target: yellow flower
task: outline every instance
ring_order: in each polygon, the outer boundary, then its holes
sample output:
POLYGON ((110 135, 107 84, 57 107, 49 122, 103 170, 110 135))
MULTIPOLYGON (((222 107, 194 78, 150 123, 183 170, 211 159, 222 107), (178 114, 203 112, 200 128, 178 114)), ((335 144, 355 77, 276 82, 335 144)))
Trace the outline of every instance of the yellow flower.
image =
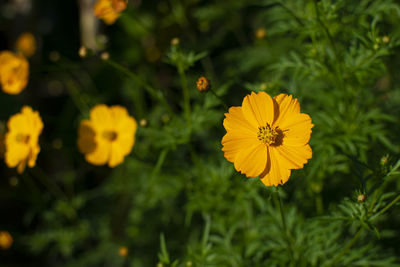
POLYGON ((262 182, 267 186, 283 184, 288 180, 291 173, 291 169, 300 169, 312 156, 312 151, 308 143, 313 125, 308 114, 300 113, 300 106, 297 100, 285 94, 281 94, 273 98, 264 92, 254 93, 247 95, 243 101, 242 106, 229 108, 229 113, 225 113, 225 118, 223 124, 227 132, 222 141, 223 149, 225 158, 234 164, 236 170, 244 174, 248 177, 255 177, 259 176, 262 182))
POLYGON ((127 1, 123 0, 97 0, 97 1, 94 7, 94 13, 98 18, 103 20, 106 24, 113 24, 120 15, 120 11, 121 12, 126 9, 127 5, 127 1))
POLYGON ((8 231, 0 231, 0 249, 4 249, 5 250, 10 248, 13 242, 13 239, 11 235, 8 231))
POLYGON ((96 165, 102 165, 108 163, 108 167, 114 167, 124 161, 124 157, 130 153, 135 141, 135 135, 137 128, 137 123, 135 119, 129 115, 126 109, 121 106, 113 106, 109 107, 103 104, 94 107, 90 112, 90 120, 82 120, 78 132, 78 146, 81 153, 85 154, 85 159, 90 163, 96 165))
POLYGON ((36 42, 35 38, 32 33, 26 32, 24 33, 22 33, 18 38, 16 42, 16 49, 24 55, 24 56, 28 58, 34 55, 34 54, 36 50, 36 42))
POLYGON ((16 55, 9 51, 2 51, 0 54, 0 81, 2 88, 3 92, 10 94, 17 94, 21 92, 26 86, 28 81, 29 71, 29 64, 27 60, 21 55, 16 55))
POLYGON ((25 105, 21 110, 21 112, 11 116, 7 123, 8 131, 5 136, 5 144, 6 148, 5 157, 5 162, 9 168, 17 167, 17 172, 22 173, 27 165, 31 168, 35 166, 37 156, 40 151, 40 147, 38 143, 39 136, 43 128, 43 123, 39 114, 37 111, 33 111, 31 107, 25 105))
POLYGON ((121 257, 125 257, 127 256, 129 251, 127 247, 125 246, 121 246, 118 251, 118 253, 121 257))

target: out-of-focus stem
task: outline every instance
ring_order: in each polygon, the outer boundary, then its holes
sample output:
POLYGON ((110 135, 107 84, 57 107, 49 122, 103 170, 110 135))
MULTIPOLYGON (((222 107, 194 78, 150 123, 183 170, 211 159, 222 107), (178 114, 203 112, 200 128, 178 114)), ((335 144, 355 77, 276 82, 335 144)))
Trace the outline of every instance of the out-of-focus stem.
POLYGON ((400 195, 398 196, 391 202, 385 207, 376 214, 371 217, 371 220, 374 219, 385 212, 391 207, 395 204, 400 200, 400 195))
POLYGON ((190 119, 191 110, 190 101, 189 90, 187 86, 187 81, 185 72, 183 67, 179 65, 178 67, 178 71, 180 76, 181 85, 183 93, 184 103, 184 111, 187 123, 187 126, 190 131, 191 129, 191 117, 190 119))
POLYGON ((108 60, 103 60, 111 66, 120 71, 126 75, 138 84, 142 86, 149 94, 164 104, 165 107, 170 114, 173 114, 172 110, 170 106, 163 95, 158 91, 157 91, 152 87, 144 81, 141 78, 141 77, 130 71, 130 70, 116 62, 110 59, 106 59, 108 60))
POLYGON ((81 45, 83 46, 95 50, 97 49, 96 40, 98 21, 96 17, 94 16, 93 11, 94 0, 79 0, 80 16, 80 23, 81 45))
POLYGON ((293 264, 295 263, 295 259, 294 258, 292 244, 290 238, 289 232, 286 223, 285 215, 284 213, 281 199, 279 193, 279 188, 278 186, 273 194, 275 204, 279 209, 281 217, 283 229, 286 241, 288 246, 289 252, 290 257, 293 264))

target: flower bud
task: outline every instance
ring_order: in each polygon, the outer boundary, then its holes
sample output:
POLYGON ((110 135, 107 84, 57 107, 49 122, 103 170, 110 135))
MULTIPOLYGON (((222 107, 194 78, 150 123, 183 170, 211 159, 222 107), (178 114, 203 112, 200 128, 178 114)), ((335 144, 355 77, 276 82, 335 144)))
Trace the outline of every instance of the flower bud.
POLYGON ((203 76, 199 77, 199 78, 196 83, 196 88, 201 92, 205 92, 209 90, 210 88, 210 82, 206 77, 203 76))

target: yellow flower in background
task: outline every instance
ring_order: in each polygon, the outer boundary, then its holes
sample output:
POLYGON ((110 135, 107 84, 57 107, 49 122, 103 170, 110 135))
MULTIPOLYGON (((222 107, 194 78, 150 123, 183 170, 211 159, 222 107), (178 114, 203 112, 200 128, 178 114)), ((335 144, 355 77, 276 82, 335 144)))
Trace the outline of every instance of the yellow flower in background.
POLYGON ((8 231, 0 231, 0 249, 4 249, 5 250, 10 248, 13 243, 13 239, 11 235, 8 231))
POLYGON ((6 148, 5 157, 5 161, 8 167, 12 168, 17 167, 17 172, 22 173, 27 165, 31 168, 35 166, 37 156, 40 151, 40 147, 38 143, 38 140, 43 128, 43 123, 39 114, 37 111, 33 111, 31 107, 25 105, 21 110, 21 112, 11 116, 7 123, 8 131, 5 136, 5 144, 6 148))
POLYGON ((125 257, 127 256, 129 251, 127 247, 125 246, 121 246, 118 251, 118 253, 121 257, 125 257))
POLYGON ((16 42, 16 47, 17 51, 21 52, 24 56, 28 58, 34 55, 34 54, 36 50, 36 41, 34 35, 28 32, 24 32, 26 33, 22 33, 18 38, 16 42))
POLYGON ((101 104, 94 107, 90 112, 90 119, 81 121, 78 133, 78 146, 81 153, 85 154, 85 158, 90 164, 99 165, 108 164, 109 167, 114 167, 123 162, 125 156, 129 154, 131 151, 135 141, 135 135, 137 128, 137 123, 135 119, 128 114, 126 108, 117 105, 109 107, 103 104, 101 104))
POLYGON ((126 9, 127 5, 127 1, 123 0, 97 0, 97 1, 94 7, 94 13, 98 18, 103 20, 106 24, 113 24, 120 15, 120 11, 121 12, 126 9))
POLYGON ((28 81, 29 71, 29 64, 27 60, 21 55, 16 55, 9 51, 2 51, 0 54, 0 82, 3 92, 10 94, 19 94, 26 86, 28 81))
POLYGON ((311 133, 312 124, 309 115, 300 112, 300 106, 297 100, 285 94, 281 94, 273 98, 264 92, 254 93, 247 95, 242 102, 242 106, 230 108, 228 113, 225 113, 225 117, 223 124, 227 132, 222 141, 223 149, 225 158, 234 164, 236 170, 244 174, 248 177, 255 177, 259 176, 262 182, 267 186, 277 185, 286 183, 291 173, 291 169, 300 169, 312 156, 312 151, 308 143, 311 133))

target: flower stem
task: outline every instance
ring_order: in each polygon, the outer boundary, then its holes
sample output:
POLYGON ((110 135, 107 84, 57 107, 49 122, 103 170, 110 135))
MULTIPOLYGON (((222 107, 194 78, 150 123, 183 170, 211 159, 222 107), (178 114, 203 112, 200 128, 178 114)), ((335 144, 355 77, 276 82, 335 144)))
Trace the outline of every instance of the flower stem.
POLYGON ((191 131, 191 117, 190 119, 191 110, 190 101, 189 90, 187 86, 187 80, 185 72, 183 66, 182 67, 180 63, 178 66, 178 70, 180 77, 181 85, 183 93, 184 103, 184 111, 186 118, 188 130, 191 131))
POLYGON ((221 97, 215 93, 215 92, 211 87, 209 90, 214 96, 218 98, 218 99, 224 107, 226 109, 228 109, 228 106, 227 105, 221 97))
POLYGON ((400 200, 400 195, 399 195, 385 207, 376 214, 371 217, 370 219, 372 220, 374 219, 385 212, 386 211, 400 200))
POLYGON ((284 212, 281 198, 279 192, 280 188, 278 187, 276 187, 276 189, 274 193, 273 194, 275 204, 279 209, 281 217, 283 230, 289 251, 289 253, 292 263, 295 263, 295 261, 293 253, 292 243, 290 239, 290 235, 286 224, 286 220, 284 212))
POLYGON ((145 89, 149 94, 164 104, 165 107, 170 114, 173 114, 172 110, 170 106, 163 95, 158 91, 157 91, 152 87, 144 81, 139 76, 132 72, 130 70, 116 62, 110 59, 104 60, 104 62, 105 62, 114 68, 120 71, 130 78, 145 89))
POLYGON ((332 263, 331 262, 330 266, 337 266, 336 264, 339 259, 352 247, 359 237, 363 229, 361 226, 354 236, 349 242, 343 250, 333 258, 332 263))

